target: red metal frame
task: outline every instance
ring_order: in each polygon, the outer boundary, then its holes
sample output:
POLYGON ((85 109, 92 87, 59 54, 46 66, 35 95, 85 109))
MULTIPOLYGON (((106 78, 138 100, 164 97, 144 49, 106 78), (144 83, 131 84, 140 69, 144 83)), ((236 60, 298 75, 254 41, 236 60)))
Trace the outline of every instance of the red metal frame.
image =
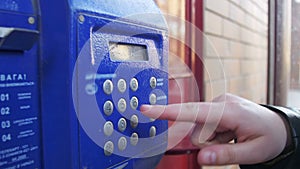
MULTIPOLYGON (((194 48, 193 50, 190 46, 185 45, 184 50, 184 62, 192 71, 194 75, 195 79, 197 83, 197 87, 194 85, 192 76, 183 76, 173 77, 173 79, 170 79, 169 92, 169 103, 175 103, 195 101, 199 101, 199 98, 196 96, 200 96, 200 100, 203 101, 204 97, 203 96, 204 91, 203 84, 204 79, 203 68, 203 39, 202 41, 203 23, 204 9, 203 0, 185 0, 186 5, 185 16, 186 22, 192 23, 186 25, 186 35, 185 39, 187 44, 193 44, 194 48), (182 92, 178 89, 178 85, 183 86, 184 91, 182 92), (198 86, 199 93, 195 95, 195 91, 198 86), (196 26, 197 32, 195 29, 196 26)), ((157 169, 169 168, 192 169, 199 169, 200 167, 197 162, 197 154, 199 150, 195 147, 192 146, 188 137, 187 136, 184 140, 171 150, 168 151, 159 165, 157 169)))

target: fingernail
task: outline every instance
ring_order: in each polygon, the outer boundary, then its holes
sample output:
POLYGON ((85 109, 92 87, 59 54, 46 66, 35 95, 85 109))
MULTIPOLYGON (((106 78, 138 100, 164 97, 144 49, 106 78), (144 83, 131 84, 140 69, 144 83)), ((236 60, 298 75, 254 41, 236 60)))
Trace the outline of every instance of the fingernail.
POLYGON ((151 106, 149 105, 143 105, 140 107, 140 111, 145 112, 149 111, 151 108, 151 106))
POLYGON ((215 164, 216 162, 216 153, 214 152, 206 151, 208 152, 204 152, 203 159, 205 163, 210 164, 215 164))

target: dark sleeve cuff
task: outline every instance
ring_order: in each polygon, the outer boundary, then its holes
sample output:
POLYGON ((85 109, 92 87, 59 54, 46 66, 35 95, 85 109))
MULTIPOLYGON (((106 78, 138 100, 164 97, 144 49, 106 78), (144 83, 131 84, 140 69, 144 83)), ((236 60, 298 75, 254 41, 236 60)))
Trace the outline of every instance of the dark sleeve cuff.
POLYGON ((300 126, 300 114, 299 110, 291 108, 279 107, 278 106, 262 105, 263 106, 275 112, 280 114, 288 121, 290 130, 291 132, 293 145, 292 149, 285 149, 279 156, 274 159, 264 163, 255 165, 240 165, 241 169, 298 169, 300 165, 300 150, 299 146, 300 126))

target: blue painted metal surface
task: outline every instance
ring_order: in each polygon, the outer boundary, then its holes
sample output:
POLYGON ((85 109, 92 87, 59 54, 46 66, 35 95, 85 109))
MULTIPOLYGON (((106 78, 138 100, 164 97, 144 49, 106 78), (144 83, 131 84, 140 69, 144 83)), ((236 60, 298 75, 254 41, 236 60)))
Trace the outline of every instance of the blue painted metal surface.
POLYGON ((38 9, 35 5, 36 1, 26 0, 17 0, 11 1, 5 0, 0 3, 0 33, 1 31, 0 46, 0 125, 0 168, 21 168, 26 169, 41 168, 41 147, 40 126, 39 83, 38 38, 38 24, 36 20, 30 23, 28 21, 29 17, 37 18, 37 13, 38 9))
POLYGON ((167 122, 158 120, 153 122, 143 116, 136 110, 131 110, 129 102, 130 98, 134 96, 139 97, 139 106, 143 103, 149 103, 149 95, 154 92, 158 97, 157 104, 167 104, 167 88, 168 84, 167 71, 167 60, 168 50, 167 29, 163 18, 153 1, 143 0, 93 0, 81 1, 41 0, 41 63, 42 123, 43 145, 43 164, 45 169, 68 168, 134 168, 153 168, 159 161, 167 143, 167 135, 165 131, 167 127, 167 122), (109 42, 121 42, 127 44, 142 45, 146 46, 150 61, 137 61, 129 62, 111 61, 109 51, 109 42), (112 100, 115 108, 111 116, 107 117, 103 112, 103 103, 108 99, 112 100), (111 95, 104 94, 102 88, 103 82, 107 79, 112 80, 115 90, 111 95), (104 136, 103 131, 103 125, 107 120, 113 122, 115 130, 111 136, 104 136), (127 87, 124 95, 117 92, 117 81, 120 77, 127 81, 127 87), (123 113, 119 113, 116 108, 117 102, 123 96, 127 102, 127 110, 123 113), (108 141, 112 141, 114 145, 114 154, 106 156, 102 147, 108 141), (139 88, 135 93, 128 88, 131 76, 139 80, 139 88), (131 114, 137 114, 140 121, 138 127, 134 129, 130 128, 130 118, 131 114), (122 117, 126 118, 127 126, 125 132, 118 132, 118 120, 122 117), (130 137, 133 132, 137 132, 140 138, 137 146, 130 145, 130 137), (124 151, 118 150, 118 141, 120 137, 125 137, 127 141, 127 146, 124 151), (154 89, 149 88, 149 78, 154 75, 158 81, 158 86, 154 89), (149 138, 149 130, 154 125, 157 130, 157 137, 149 138), (94 90, 91 95, 86 91, 94 90))

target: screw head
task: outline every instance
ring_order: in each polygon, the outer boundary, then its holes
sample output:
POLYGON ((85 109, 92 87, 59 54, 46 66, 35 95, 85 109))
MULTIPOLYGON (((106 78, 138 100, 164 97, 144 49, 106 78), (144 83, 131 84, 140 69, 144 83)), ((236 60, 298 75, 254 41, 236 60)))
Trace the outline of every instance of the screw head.
POLYGON ((35 23, 35 18, 33 17, 29 17, 28 19, 28 23, 33 24, 35 23))
POLYGON ((81 23, 83 23, 85 21, 85 17, 83 15, 79 15, 79 17, 78 18, 81 23))

